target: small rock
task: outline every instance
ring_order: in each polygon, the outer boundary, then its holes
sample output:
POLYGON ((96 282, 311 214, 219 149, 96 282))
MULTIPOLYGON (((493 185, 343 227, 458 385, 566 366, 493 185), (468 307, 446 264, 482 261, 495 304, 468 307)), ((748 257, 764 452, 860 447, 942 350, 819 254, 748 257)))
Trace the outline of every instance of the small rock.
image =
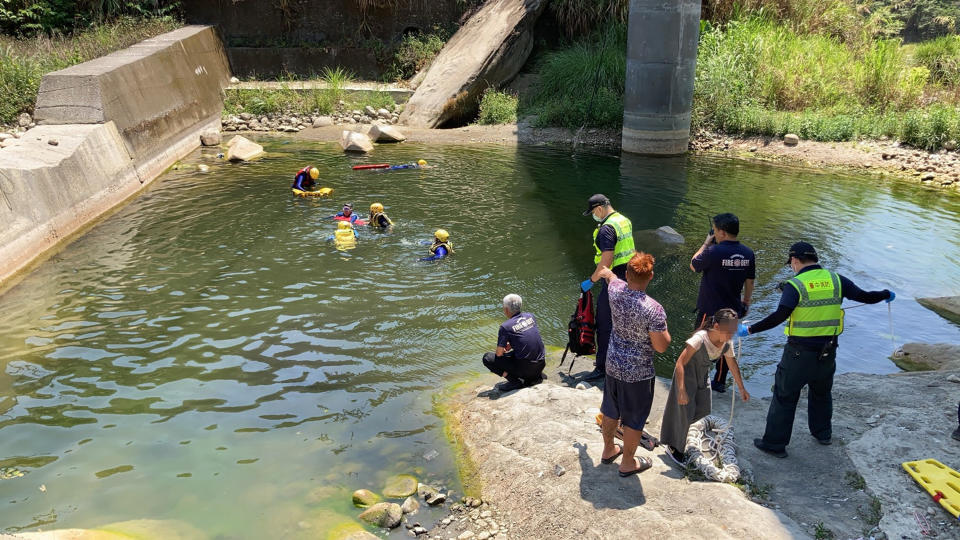
POLYGON ((431 449, 430 451, 426 452, 423 456, 423 457, 426 461, 430 461, 435 458, 439 456, 439 452, 435 449, 431 449))
POLYGON ((479 514, 479 517, 485 519, 492 517, 492 512, 489 510, 485 510, 479 514))
POLYGON ((32 122, 32 118, 31 118, 30 114, 24 112, 19 115, 18 119, 18 123, 19 127, 24 128, 29 127, 32 122))
POLYGON ((426 499, 430 496, 434 495, 438 493, 437 489, 431 486, 424 484, 420 483, 417 487, 417 493, 420 498, 426 499))
POLYGON ((412 514, 416 512, 420 507, 419 502, 412 496, 408 496, 404 501, 401 506, 401 508, 404 514, 412 514))
POLYGON ((944 150, 951 151, 956 150, 957 148, 957 141, 953 140, 947 140, 943 145, 944 150))
POLYGON ((4 133, 0 133, 0 142, 13 138, 15 137, 12 134, 3 132, 4 133))
POLYGON ((575 388, 578 390, 587 390, 591 388, 592 387, 589 383, 580 381, 575 388))
POLYGON ((470 507, 475 508, 480 507, 482 503, 482 499, 478 499, 474 498, 476 499, 472 499, 469 505, 470 507))
POLYGON ((752 146, 749 148, 749 152, 753 153, 758 151, 758 147, 756 146, 752 146))
POLYGON ((269 118, 265 116, 261 116, 263 117, 260 117, 259 122, 261 124, 268 124, 270 120, 269 119, 269 118))
POLYGON ((50 138, 52 139, 48 139, 47 144, 53 146, 58 146, 59 144, 59 140, 54 138, 50 138))
POLYGON ((204 164, 200 164, 199 166, 198 164, 198 170, 201 172, 208 172, 210 168, 209 166, 204 164))
POLYGON ((490 532, 486 531, 482 531, 476 536, 477 540, 486 540, 490 538, 490 532))
POLYGON ((885 152, 880 154, 883 160, 889 160, 895 157, 893 154, 887 153, 885 152))
POLYGON ((427 529, 421 526, 416 526, 411 529, 411 531, 417 536, 429 533, 428 532, 427 529))
POLYGON ((222 140, 221 135, 218 131, 214 130, 207 130, 202 133, 200 137, 202 146, 217 146, 221 144, 222 140))
POLYGON ((374 493, 366 489, 359 489, 353 492, 352 499, 354 506, 361 508, 366 508, 372 506, 378 502, 379 502, 380 497, 374 493))
POLYGON ((468 530, 457 536, 458 540, 466 540, 474 537, 475 535, 473 531, 469 530, 468 530))
POLYGON ((554 468, 555 475, 559 477, 565 474, 565 468, 558 464, 556 464, 554 468))
POLYGON ((795 146, 799 144, 800 140, 796 134, 789 133, 784 136, 784 144, 787 146, 795 146))
POLYGON ((296 127, 290 126, 287 126, 283 127, 282 131, 288 133, 295 133, 300 131, 301 130, 296 127))
POLYGON ((391 114, 387 109, 383 108, 382 108, 377 110, 377 115, 381 118, 391 118, 391 114))
POLYGON ((334 124, 333 119, 329 116, 320 116, 313 119, 312 124, 312 128, 320 128, 330 126, 334 124))
POLYGON ((931 181, 935 179, 935 174, 931 172, 927 172, 921 176, 920 180, 923 182, 931 181))
POLYGON ((240 114, 240 118, 245 121, 249 121, 253 119, 254 118, 252 114, 244 112, 240 114))
POLYGON ((426 503, 432 506, 436 506, 445 502, 447 498, 446 494, 442 493, 437 493, 426 497, 426 503))
POLYGON ((377 110, 373 108, 374 107, 367 105, 369 106, 365 106, 363 112, 368 116, 372 118, 374 118, 378 116, 377 110))
POLYGON ((935 515, 936 515, 936 508, 931 506, 927 508, 927 513, 932 516, 935 515))
POLYGON ((233 84, 237 84, 241 81, 236 77, 231 77, 230 79, 230 83, 233 84))

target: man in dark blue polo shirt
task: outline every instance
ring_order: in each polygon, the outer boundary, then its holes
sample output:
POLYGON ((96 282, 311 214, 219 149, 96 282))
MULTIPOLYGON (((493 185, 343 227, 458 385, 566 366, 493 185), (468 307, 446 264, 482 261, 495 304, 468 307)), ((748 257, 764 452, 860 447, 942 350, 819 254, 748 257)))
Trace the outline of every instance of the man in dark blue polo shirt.
POLYGON ((499 328, 496 352, 489 352, 484 355, 482 361, 485 367, 495 374, 506 378, 507 382, 498 386, 501 391, 509 391, 540 383, 545 365, 545 348, 534 316, 530 313, 521 311, 523 301, 519 295, 510 294, 503 298, 503 312, 507 319, 499 328))
MULTIPOLYGON (((739 223, 738 217, 731 213, 722 213, 712 219, 713 229, 700 248, 691 259, 690 267, 693 271, 702 273, 697 302, 697 312, 696 327, 700 326, 706 317, 714 315, 717 311, 724 308, 733 309, 742 318, 748 311, 754 287, 755 273, 755 256, 752 250, 738 241, 739 223)), ((711 383, 712 390, 725 393, 728 369, 722 355, 716 362, 717 372, 711 383)))

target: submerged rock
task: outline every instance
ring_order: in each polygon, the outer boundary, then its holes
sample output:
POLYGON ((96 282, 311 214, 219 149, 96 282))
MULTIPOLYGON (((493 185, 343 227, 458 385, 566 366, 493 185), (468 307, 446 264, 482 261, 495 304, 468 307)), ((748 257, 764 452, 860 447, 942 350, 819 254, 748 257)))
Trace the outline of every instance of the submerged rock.
POLYGON ((392 503, 382 502, 374 505, 359 515, 360 519, 368 523, 385 528, 395 528, 400 524, 403 514, 400 504, 392 503))
POLYGON ((677 244, 682 244, 686 241, 683 236, 670 226, 663 226, 656 229, 655 233, 660 240, 666 243, 677 244))
POLYGON ((357 132, 344 130, 341 135, 340 144, 344 152, 368 153, 372 151, 374 147, 370 138, 365 134, 357 132))
POLYGON ((63 529, 39 532, 17 533, 15 538, 25 540, 129 540, 133 538, 144 540, 201 540, 206 538, 205 534, 188 523, 175 520, 156 520, 142 519, 114 523, 95 529, 63 529))
POLYGON ((402 503, 401 508, 404 514, 413 514, 419 509, 420 505, 416 498, 410 496, 402 503))
POLYGON ((352 500, 355 507, 365 508, 369 507, 379 502, 380 498, 378 495, 366 489, 358 489, 352 493, 352 500))
POLYGON ((420 483, 422 484, 418 484, 416 491, 419 497, 425 500, 429 497, 438 493, 437 489, 425 484, 420 483))
POLYGON ((227 159, 234 162, 241 161, 248 161, 261 156, 265 153, 262 146, 249 140, 242 136, 234 136, 228 143, 227 159))
POLYGON ((410 475, 396 475, 387 479, 383 490, 385 498, 404 498, 417 492, 418 482, 416 478, 410 475))

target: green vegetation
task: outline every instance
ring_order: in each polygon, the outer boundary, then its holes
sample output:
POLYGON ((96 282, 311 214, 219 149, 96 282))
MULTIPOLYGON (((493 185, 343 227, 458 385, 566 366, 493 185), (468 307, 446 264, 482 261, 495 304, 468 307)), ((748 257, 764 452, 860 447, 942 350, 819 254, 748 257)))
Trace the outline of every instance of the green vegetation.
POLYGON ((818 522, 815 526, 814 536, 816 540, 831 540, 835 538, 835 534, 831 530, 825 526, 823 522, 818 522))
POLYGON ((484 93, 480 103, 479 112, 477 123, 482 124, 500 124, 513 123, 517 121, 517 113, 518 99, 515 95, 491 89, 487 89, 484 93))
POLYGON ((258 116, 262 115, 287 113, 328 115, 338 110, 360 108, 369 105, 376 109, 383 108, 391 110, 395 104, 393 97, 387 92, 365 92, 362 97, 346 92, 345 87, 355 78, 352 73, 339 67, 335 69, 326 68, 322 76, 316 79, 308 79, 303 82, 318 81, 326 83, 326 88, 298 90, 292 87, 298 80, 295 76, 289 75, 282 77, 280 89, 265 88, 232 90, 227 93, 224 106, 224 114, 237 114, 247 112, 258 116))
POLYGON ((960 36, 954 35, 942 37, 917 45, 913 53, 915 61, 920 65, 926 67, 934 80, 944 85, 954 87, 960 87, 960 36))
POLYGON ((179 18, 180 3, 176 0, 0 0, 0 33, 21 36, 33 36, 43 34, 72 33, 93 25, 100 25, 106 22, 113 21, 120 17, 134 17, 140 19, 179 18))
POLYGON ((388 81, 396 81, 409 79, 422 69, 428 66, 444 46, 451 35, 436 26, 430 33, 412 33, 404 36, 394 52, 392 64, 385 74, 384 79, 388 81))
MULTIPOLYGON (((21 112, 32 111, 41 79, 44 74, 99 57, 143 40, 174 29, 181 25, 175 20, 167 17, 139 20, 126 17, 121 17, 109 23, 99 24, 68 36, 59 35, 49 36, 43 34, 29 38, 14 38, 0 35, 0 97, 0 123, 12 123, 21 112)), ((9 5, 0 0, 0 6, 9 5)))
POLYGON ((622 121, 626 62, 626 30, 624 25, 611 27, 589 39, 580 41, 566 48, 545 54, 539 65, 540 80, 532 95, 521 100, 520 107, 523 114, 537 114, 537 124, 541 126, 562 126, 575 129, 582 125, 606 127, 618 127, 622 121))
POLYGON ((858 515, 864 524, 863 530, 864 536, 869 536, 870 531, 874 529, 879 524, 882 517, 882 504, 880 499, 876 496, 872 496, 868 507, 865 511, 862 507, 858 507, 857 512, 858 515))
POLYGON ((858 490, 863 490, 866 488, 866 484, 865 480, 862 475, 855 471, 847 471, 845 475, 845 479, 847 484, 853 489, 858 490))

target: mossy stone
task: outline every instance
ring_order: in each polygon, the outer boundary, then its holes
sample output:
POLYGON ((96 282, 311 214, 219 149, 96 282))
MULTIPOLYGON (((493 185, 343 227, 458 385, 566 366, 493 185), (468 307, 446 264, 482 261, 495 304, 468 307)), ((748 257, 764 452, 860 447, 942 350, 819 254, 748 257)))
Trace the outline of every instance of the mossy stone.
POLYGON ((361 508, 366 508, 371 506, 380 501, 380 497, 376 494, 366 489, 359 489, 353 492, 352 499, 354 506, 361 508))
POLYGON ((407 497, 417 492, 418 482, 416 478, 410 475, 396 475, 387 479, 383 492, 384 497, 398 499, 407 497))
POLYGON ((381 502, 372 506, 359 515, 360 519, 373 525, 384 528, 394 528, 398 526, 402 519, 403 513, 400 505, 393 503, 381 502))

